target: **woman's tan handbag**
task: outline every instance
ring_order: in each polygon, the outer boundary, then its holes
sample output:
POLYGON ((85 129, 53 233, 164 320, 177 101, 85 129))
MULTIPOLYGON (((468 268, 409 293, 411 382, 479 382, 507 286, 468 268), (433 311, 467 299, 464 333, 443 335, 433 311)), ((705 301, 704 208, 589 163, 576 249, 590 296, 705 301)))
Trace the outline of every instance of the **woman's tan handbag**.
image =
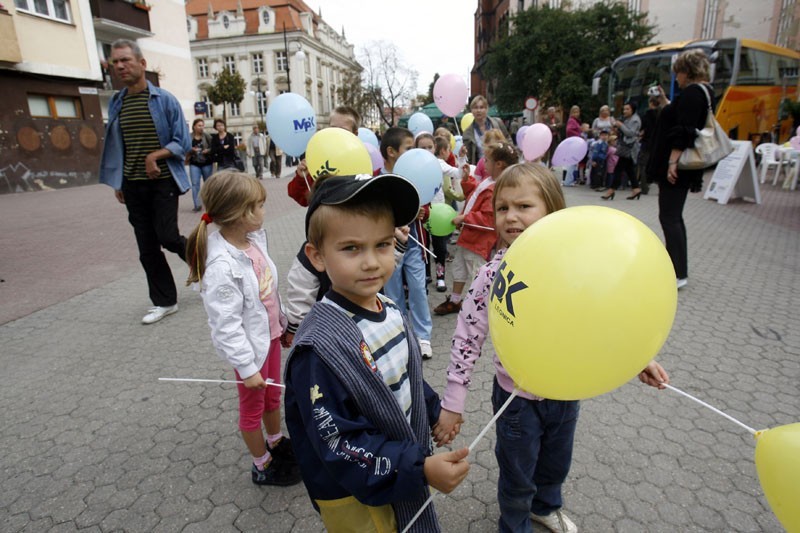
POLYGON ((697 132, 694 147, 684 150, 679 159, 677 165, 679 169, 690 170, 704 169, 717 163, 733 151, 733 146, 726 133, 715 119, 708 90, 703 83, 697 85, 703 90, 708 102, 708 110, 705 127, 697 132))

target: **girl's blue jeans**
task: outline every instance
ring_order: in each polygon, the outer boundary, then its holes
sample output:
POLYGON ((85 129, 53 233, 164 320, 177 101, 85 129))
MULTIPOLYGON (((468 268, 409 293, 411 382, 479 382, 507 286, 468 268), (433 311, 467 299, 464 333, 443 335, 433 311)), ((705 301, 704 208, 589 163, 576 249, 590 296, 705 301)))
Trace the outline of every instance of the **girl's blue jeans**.
POLYGON ((199 195, 201 184, 201 176, 203 181, 206 181, 212 173, 213 165, 198 166, 190 164, 189 166, 193 201, 195 209, 196 208, 200 207, 199 199, 199 195))
MULTIPOLYGON (((497 439, 495 451, 499 469, 498 498, 500 510, 499 529, 501 533, 529 533, 532 529, 530 514, 546 515, 562 507, 561 487, 568 474, 571 463, 574 436, 579 412, 579 401, 532 400, 516 397, 498 420, 496 429, 497 439)), ((493 387, 492 402, 495 413, 511 395, 501 388, 495 378, 493 387)))

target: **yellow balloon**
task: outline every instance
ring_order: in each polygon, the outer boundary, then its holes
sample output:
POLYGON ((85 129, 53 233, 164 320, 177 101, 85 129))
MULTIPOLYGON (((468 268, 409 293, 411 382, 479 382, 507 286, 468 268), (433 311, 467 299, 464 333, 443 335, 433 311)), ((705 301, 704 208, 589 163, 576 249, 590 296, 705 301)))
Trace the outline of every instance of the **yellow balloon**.
POLYGON ((369 153, 361 140, 355 134, 340 128, 333 127, 318 131, 309 140, 306 151, 306 162, 309 172, 314 179, 325 173, 332 175, 343 175, 372 174, 372 163, 369 153))
POLYGON ((772 510, 784 528, 790 533, 800 533, 800 422, 767 430, 758 437, 755 452, 755 462, 760 482, 767 500, 772 510))
POLYGON ((461 130, 462 132, 468 128, 473 122, 474 121, 474 117, 472 113, 468 112, 469 113, 464 114, 460 122, 461 130))
POLYGON ((450 147, 451 151, 455 149, 456 143, 455 137, 452 135, 449 136, 450 140, 450 147))
POLYGON ((519 389, 550 399, 572 400, 592 397, 612 390, 634 377, 654 358, 669 335, 677 307, 676 277, 671 261, 660 239, 640 221, 623 212, 603 207, 584 206, 565 209, 546 216, 523 232, 508 250, 495 278, 489 301, 489 325, 494 346, 501 362, 519 389))

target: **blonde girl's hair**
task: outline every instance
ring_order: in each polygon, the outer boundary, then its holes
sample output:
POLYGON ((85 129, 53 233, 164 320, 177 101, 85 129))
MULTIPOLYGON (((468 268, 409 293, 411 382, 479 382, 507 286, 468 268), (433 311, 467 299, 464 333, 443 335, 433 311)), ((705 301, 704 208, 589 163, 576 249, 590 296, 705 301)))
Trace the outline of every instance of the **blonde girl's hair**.
POLYGON ((430 139, 434 144, 435 146, 434 138, 432 134, 428 132, 419 132, 414 139, 414 147, 417 148, 419 147, 419 144, 422 139, 430 139))
POLYGON ((439 127, 435 129, 434 134, 435 137, 444 137, 449 141, 452 135, 452 134, 447 128, 443 127, 439 127))
POLYGON ((496 182, 494 188, 493 207, 496 211, 496 199, 500 191, 508 187, 516 187, 526 182, 535 184, 539 189, 548 214, 565 208, 566 204, 561 185, 553 172, 541 165, 530 163, 517 163, 505 169, 496 182))
POLYGON ((492 144, 501 143, 507 139, 499 129, 493 128, 485 132, 483 139, 483 144, 486 145, 492 144))
POLYGON ((519 162, 519 154, 513 145, 505 140, 501 142, 487 145, 484 145, 484 152, 485 156, 495 162, 504 162, 507 168, 519 162))
POLYGON ((186 250, 186 255, 190 270, 186 285, 201 281, 205 270, 207 255, 207 244, 209 219, 222 228, 231 225, 244 218, 254 217, 254 212, 258 205, 262 204, 266 198, 266 191, 258 180, 246 174, 235 171, 223 170, 213 175, 203 186, 201 193, 201 199, 206 211, 199 223, 187 239, 186 250))

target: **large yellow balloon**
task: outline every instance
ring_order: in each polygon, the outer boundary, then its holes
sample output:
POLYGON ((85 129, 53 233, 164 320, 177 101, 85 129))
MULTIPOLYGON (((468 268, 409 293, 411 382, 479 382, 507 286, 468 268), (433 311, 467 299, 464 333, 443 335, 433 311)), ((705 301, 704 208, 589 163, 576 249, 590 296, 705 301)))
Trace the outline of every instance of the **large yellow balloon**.
POLYGON ((332 175, 343 175, 372 174, 372 163, 369 153, 361 140, 354 134, 343 129, 334 127, 321 130, 314 134, 309 141, 306 150, 306 161, 309 172, 314 179, 325 173, 332 175))
POLYGON ((755 462, 760 482, 772 510, 784 528, 790 533, 800 533, 800 422, 767 430, 758 437, 755 453, 755 462))
POLYGON ((508 250, 495 278, 489 302, 489 325, 494 346, 503 365, 519 388, 548 399, 571 400, 587 398, 607 392, 623 384, 639 373, 658 352, 668 336, 675 316, 677 301, 676 279, 671 261, 660 239, 640 221, 620 211, 603 207, 583 206, 562 210, 545 217, 525 230, 508 250))
POLYGON ((473 122, 474 121, 474 117, 472 113, 468 112, 469 113, 464 114, 460 122, 461 130, 462 132, 468 128, 473 122))

